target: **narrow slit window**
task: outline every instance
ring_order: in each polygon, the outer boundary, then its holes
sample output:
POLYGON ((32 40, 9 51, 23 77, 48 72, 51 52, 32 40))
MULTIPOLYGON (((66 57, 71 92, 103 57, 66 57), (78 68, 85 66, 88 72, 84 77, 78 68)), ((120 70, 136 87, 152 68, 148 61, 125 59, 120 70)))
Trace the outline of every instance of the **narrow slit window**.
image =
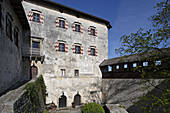
POLYGON ((65 76, 66 74, 66 70, 65 69, 61 69, 61 76, 65 76))
POLYGON ((79 70, 75 70, 75 76, 79 76, 79 70))

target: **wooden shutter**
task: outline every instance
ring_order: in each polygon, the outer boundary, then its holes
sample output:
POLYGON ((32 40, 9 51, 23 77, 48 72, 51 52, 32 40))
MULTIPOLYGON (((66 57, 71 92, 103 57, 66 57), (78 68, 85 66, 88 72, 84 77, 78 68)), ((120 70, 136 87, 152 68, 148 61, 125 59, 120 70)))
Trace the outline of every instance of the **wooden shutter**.
POLYGON ((59 27, 59 19, 57 17, 56 22, 56 27, 59 27))
POLYGON ((83 33, 83 25, 81 23, 80 28, 80 32, 83 33))
POLYGON ((89 55, 91 55, 91 49, 90 47, 88 51, 89 55))
POLYGON ((72 49, 74 54, 75 52, 75 45, 74 44, 72 49))
POLYGON ((75 23, 74 22, 72 27, 74 32, 75 30, 75 23))
POLYGON ((98 56, 98 49, 95 49, 95 56, 98 56))
POLYGON ((66 19, 65 24, 65 29, 68 29, 68 21, 66 19))
POLYGON ((95 27, 95 36, 97 36, 97 29, 95 27))
POLYGON ((56 42, 56 46, 54 47, 56 47, 56 51, 59 51, 59 44, 60 43, 56 42))
POLYGON ((68 52, 68 44, 65 44, 65 52, 68 52))
POLYGON ((40 16, 40 23, 42 23, 43 25, 44 21, 44 17, 41 13, 40 16))
POLYGON ((91 35, 91 27, 89 27, 88 30, 89 35, 91 35))
POLYGON ((81 48, 80 53, 83 54, 83 46, 80 46, 80 50, 81 48))
POLYGON ((32 21, 33 21, 33 12, 31 11, 29 11, 29 20, 32 21))

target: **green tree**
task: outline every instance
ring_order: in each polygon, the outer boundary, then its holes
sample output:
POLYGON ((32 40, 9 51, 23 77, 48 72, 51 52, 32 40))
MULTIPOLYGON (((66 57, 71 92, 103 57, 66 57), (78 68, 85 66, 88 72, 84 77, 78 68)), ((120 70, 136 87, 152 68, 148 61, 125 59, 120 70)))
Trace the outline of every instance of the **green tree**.
POLYGON ((169 52, 170 50, 170 26, 168 25, 170 21, 170 5, 167 0, 157 3, 157 5, 153 8, 157 8, 157 13, 150 17, 149 20, 151 20, 153 24, 152 28, 144 32, 142 28, 141 28, 135 33, 131 33, 130 35, 126 35, 122 36, 120 40, 121 44, 120 48, 116 49, 116 52, 121 54, 121 56, 125 56, 126 57, 129 55, 138 54, 141 56, 141 60, 150 61, 155 62, 148 68, 152 68, 152 71, 149 72, 139 66, 136 70, 142 73, 141 75, 143 79, 142 84, 146 84, 147 83, 162 91, 160 97, 152 95, 148 96, 145 95, 141 98, 144 100, 148 100, 153 103, 150 103, 146 108, 146 105, 142 106, 143 109, 148 109, 152 112, 161 108, 166 112, 170 110, 169 105, 170 107, 170 98, 169 100, 170 94, 170 88, 169 84, 170 78, 170 71, 163 68, 165 67, 157 65, 153 64, 156 63, 158 59, 162 62, 169 62, 170 60, 169 52), (150 78, 167 78, 163 81, 166 85, 167 82, 167 86, 163 88, 157 86, 153 84, 154 80, 150 78), (160 106, 159 108, 155 109, 155 106, 160 106))

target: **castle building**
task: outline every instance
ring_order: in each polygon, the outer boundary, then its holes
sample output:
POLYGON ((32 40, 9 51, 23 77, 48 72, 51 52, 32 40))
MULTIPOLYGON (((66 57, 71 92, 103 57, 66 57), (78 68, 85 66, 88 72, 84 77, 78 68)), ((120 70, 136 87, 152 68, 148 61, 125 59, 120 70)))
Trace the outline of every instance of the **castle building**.
POLYGON ((30 61, 28 60, 24 63, 22 55, 22 47, 26 45, 29 45, 30 33, 30 29, 29 24, 26 17, 21 1, 17 0, 0 0, 0 95, 1 95, 6 92, 10 88, 17 84, 21 84, 24 82, 29 80, 30 79, 29 75, 28 77, 29 71, 23 71, 26 69, 28 70, 30 65, 30 61))
POLYGON ((25 12, 31 28, 31 35, 30 46, 23 48, 23 52, 26 58, 30 58, 32 63, 31 68, 31 74, 30 79, 37 75, 43 75, 47 89, 47 94, 46 103, 55 103, 59 107, 64 107, 89 102, 101 102, 101 83, 102 75, 99 66, 103 60, 108 58, 108 31, 111 27, 110 22, 106 20, 71 8, 48 0, 24 0, 22 3, 24 7, 25 12), (73 101, 78 99, 78 102, 73 101))

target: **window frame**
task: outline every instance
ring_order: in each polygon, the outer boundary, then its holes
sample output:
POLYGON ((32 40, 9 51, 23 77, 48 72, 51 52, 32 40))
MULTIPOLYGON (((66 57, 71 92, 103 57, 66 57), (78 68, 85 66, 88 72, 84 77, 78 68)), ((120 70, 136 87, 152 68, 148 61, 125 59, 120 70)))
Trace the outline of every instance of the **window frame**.
POLYGON ((135 68, 137 67, 137 63, 133 63, 132 65, 134 69, 135 68))
POLYGON ((40 44, 41 42, 40 41, 36 41, 32 40, 32 48, 36 49, 40 49, 40 44), (38 44, 37 48, 36 46, 35 48, 34 44, 38 44))
POLYGON ((94 36, 95 36, 95 28, 91 28, 91 35, 94 36))
POLYGON ((66 69, 60 69, 61 73, 61 76, 66 76, 66 69))
POLYGON ((75 45, 75 54, 81 54, 81 46, 75 45), (78 49, 77 50, 77 48, 78 48, 78 49))
POLYGON ((40 23, 40 14, 36 12, 33 12, 33 20, 31 21, 40 23), (39 17, 38 16, 39 15, 39 17), (35 15, 34 15, 35 14, 35 15), (38 19, 39 18, 39 19, 38 19))
POLYGON ((59 19, 59 28, 65 28, 65 24, 66 24, 65 20, 59 19))
POLYGON ((96 54, 95 53, 96 49, 95 48, 91 48, 91 56, 95 56, 96 54))
POLYGON ((77 69, 75 69, 74 74, 75 77, 78 77, 79 75, 79 70, 77 69))
POLYGON ((148 62, 143 62, 143 67, 148 67, 148 62))
POLYGON ((110 65, 108 65, 108 72, 112 72, 113 71, 113 67, 110 65))
POLYGON ((124 69, 127 69, 128 68, 128 64, 124 64, 124 69))
POLYGON ((76 23, 75 26, 75 31, 77 32, 81 32, 80 28, 81 30, 81 25, 76 23))
POLYGON ((59 51, 61 52, 65 52, 65 43, 59 43, 59 51))
POLYGON ((120 67, 118 63, 115 67, 117 71, 118 70, 119 70, 120 67))

